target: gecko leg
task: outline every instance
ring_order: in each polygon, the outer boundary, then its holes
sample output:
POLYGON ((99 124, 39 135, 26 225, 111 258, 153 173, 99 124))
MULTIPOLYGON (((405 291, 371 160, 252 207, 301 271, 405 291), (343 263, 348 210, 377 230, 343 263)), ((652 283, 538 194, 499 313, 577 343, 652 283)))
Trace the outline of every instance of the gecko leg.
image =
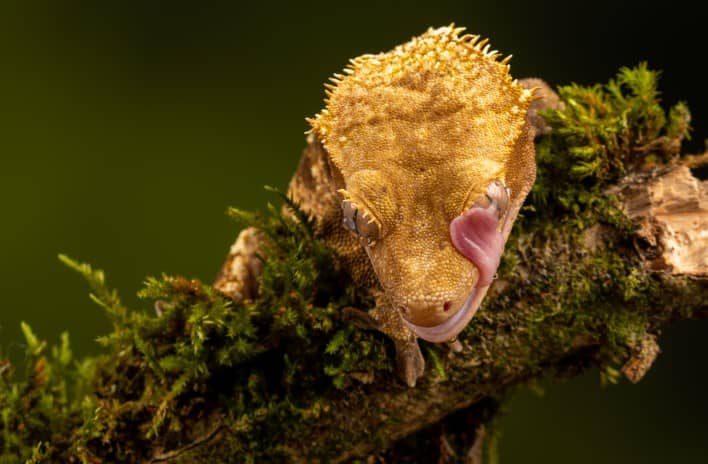
POLYGON ((409 386, 413 388, 424 371, 425 363, 415 334, 406 327, 399 313, 388 306, 379 306, 369 311, 364 311, 354 308, 345 308, 343 314, 344 319, 358 327, 367 330, 377 330, 387 335, 394 343, 396 354, 396 363, 398 376, 409 386))
POLYGON ((530 104, 527 115, 527 120, 532 129, 533 136, 537 138, 552 132, 550 127, 539 113, 540 110, 551 109, 562 110, 564 105, 557 93, 544 81, 538 78, 526 78, 519 81, 522 86, 528 89, 536 89, 535 94, 538 98, 530 104))

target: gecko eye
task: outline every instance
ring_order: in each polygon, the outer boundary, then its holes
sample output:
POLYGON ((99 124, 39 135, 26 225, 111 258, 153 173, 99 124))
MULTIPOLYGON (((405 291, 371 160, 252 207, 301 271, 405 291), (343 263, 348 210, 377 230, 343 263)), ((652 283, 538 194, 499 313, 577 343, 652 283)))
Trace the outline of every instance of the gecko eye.
POLYGON ((492 207, 500 218, 506 213, 509 206, 511 191, 507 186, 506 188, 502 182, 497 180, 488 185, 483 196, 479 198, 471 205, 467 208, 476 207, 480 207, 486 209, 492 207))
POLYGON ((372 246, 378 238, 380 229, 375 219, 365 211, 359 208, 350 200, 345 200, 341 202, 343 217, 343 223, 344 227, 357 235, 365 246, 372 246))

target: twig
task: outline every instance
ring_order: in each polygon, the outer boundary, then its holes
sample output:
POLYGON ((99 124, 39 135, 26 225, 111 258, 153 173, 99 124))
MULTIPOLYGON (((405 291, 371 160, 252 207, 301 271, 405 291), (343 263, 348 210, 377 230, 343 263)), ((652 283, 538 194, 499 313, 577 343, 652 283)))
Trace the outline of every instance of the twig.
POLYGON ((218 420, 216 425, 206 434, 196 439, 192 442, 182 447, 169 451, 165 452, 159 451, 147 462, 152 463, 163 462, 178 458, 181 455, 209 441, 215 437, 222 427, 222 421, 218 420))

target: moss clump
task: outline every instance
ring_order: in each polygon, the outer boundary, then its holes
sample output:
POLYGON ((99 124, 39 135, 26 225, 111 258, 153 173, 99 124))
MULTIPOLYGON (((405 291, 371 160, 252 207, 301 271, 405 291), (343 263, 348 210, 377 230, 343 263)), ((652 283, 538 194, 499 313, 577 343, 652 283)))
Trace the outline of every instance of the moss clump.
POLYGON ((70 435, 82 427, 84 419, 92 415, 96 407, 90 382, 94 372, 94 360, 75 361, 69 345, 69 336, 67 332, 62 333, 58 345, 50 346, 35 335, 28 324, 21 323, 26 345, 25 372, 23 381, 12 381, 15 375, 14 368, 7 360, 0 360, 0 464, 14 464, 20 462, 40 462, 55 452, 55 443, 67 444, 65 436, 70 435))
POLYGON ((0 462, 16 462, 28 459, 59 461, 144 461, 180 449, 213 433, 214 424, 234 437, 231 451, 247 462, 260 458, 277 459, 279 452, 271 442, 287 430, 287 424, 314 420, 328 407, 322 398, 354 381, 368 381, 391 372, 391 362, 381 335, 352 329, 338 319, 343 306, 368 306, 347 276, 337 268, 328 249, 312 237, 312 224, 290 203, 300 220, 295 220, 270 206, 267 214, 251 214, 231 209, 228 214, 260 229, 269 238, 265 246, 261 293, 256 300, 237 304, 216 293, 209 285, 179 277, 148 278, 139 296, 156 302, 156 311, 131 311, 123 306, 116 292, 106 287, 103 272, 61 256, 62 261, 82 274, 91 285, 91 298, 103 307, 113 322, 113 332, 98 339, 108 353, 78 364, 73 361, 66 333, 60 345, 47 354, 46 346, 24 325, 28 349, 27 364, 33 368, 23 380, 14 380, 13 367, 3 360, 0 387, 0 462), (155 442, 163 443, 162 449, 155 449, 155 442))
MULTIPOLYGON (((590 360, 600 365, 605 379, 612 382, 632 343, 671 317, 669 299, 682 291, 667 292, 657 276, 643 272, 631 255, 630 224, 603 190, 630 170, 669 161, 679 153, 681 140, 688 134, 689 110, 681 103, 665 113, 660 104, 656 87, 658 74, 643 66, 623 70, 605 86, 559 88, 566 109, 544 113, 554 132, 537 143, 539 178, 507 247, 499 275, 508 287, 491 297, 460 338, 471 350, 451 358, 437 346, 424 345, 430 370, 416 390, 401 389, 391 409, 360 392, 362 384, 379 378, 393 379, 391 348, 382 334, 353 329, 340 320, 342 307, 371 307, 373 302, 339 269, 329 249, 313 237, 313 222, 285 197, 291 215, 271 206, 264 215, 229 209, 231 217, 261 230, 265 238, 260 293, 256 300, 234 303, 198 281, 168 276, 147 279, 140 296, 155 303, 155 309, 129 310, 106 284, 103 272, 64 257, 60 258, 88 280, 92 299, 105 309, 114 329, 99 339, 105 354, 77 362, 72 356, 67 335, 51 348, 23 324, 27 349, 25 375, 16 375, 14 366, 0 356, 0 464, 20 462, 216 462, 236 459, 240 462, 278 462, 294 455, 326 458, 361 447, 361 441, 372 442, 366 424, 351 424, 351 431, 341 426, 355 411, 336 411, 340 401, 364 409, 378 427, 374 431, 374 444, 383 450, 391 442, 390 429, 407 420, 405 402, 425 403, 426 388, 436 381, 438 390, 464 380, 478 397, 498 394, 499 387, 539 374, 550 366, 568 370, 583 368, 590 360), (331 439, 306 444, 307 449, 293 451, 291 436, 302 438, 316 428, 331 439), (585 228, 591 224, 608 230, 592 251, 586 244, 585 228), (204 446, 219 436, 219 446, 204 446), (553 358, 571 352, 569 360, 553 358), (467 368, 447 369, 455 362, 467 368)), ((687 298, 683 316, 699 304, 687 298)), ((451 402, 459 388, 450 390, 451 402)))
MULTIPOLYGON (((633 343, 651 329, 650 316, 664 313, 666 290, 657 275, 644 271, 635 252, 631 234, 633 225, 619 208, 617 200, 606 190, 630 171, 647 169, 673 161, 679 156, 682 142, 690 133, 690 114, 685 103, 679 103, 667 111, 662 108, 657 86, 660 73, 648 69, 645 62, 634 68, 623 68, 607 84, 562 86, 557 90, 564 107, 540 112, 553 131, 537 142, 538 177, 521 217, 517 222, 508 247, 519 250, 518 254, 506 253, 498 274, 515 289, 488 303, 495 310, 501 310, 512 301, 525 301, 526 310, 518 313, 513 325, 527 327, 530 350, 548 349, 550 353, 563 351, 562 347, 574 346, 598 351, 592 357, 611 381, 613 369, 625 361, 633 343), (533 256, 532 276, 520 275, 519 268, 523 268, 533 256), (593 237, 587 236, 591 225, 593 237)), ((528 352, 527 357, 532 365, 538 358, 537 353, 528 352)))
POLYGON ((611 208, 601 190, 631 170, 671 161, 679 155, 681 143, 690 133, 690 113, 685 103, 679 103, 667 111, 662 108, 658 88, 659 72, 648 69, 645 62, 634 68, 622 68, 614 79, 603 85, 581 86, 574 84, 557 88, 565 108, 558 110, 546 110, 541 113, 553 130, 537 144, 536 153, 538 168, 537 180, 531 193, 530 204, 542 219, 553 217, 569 221, 577 221, 577 226, 584 227, 595 219, 584 214, 591 210, 591 216, 607 216, 611 208))

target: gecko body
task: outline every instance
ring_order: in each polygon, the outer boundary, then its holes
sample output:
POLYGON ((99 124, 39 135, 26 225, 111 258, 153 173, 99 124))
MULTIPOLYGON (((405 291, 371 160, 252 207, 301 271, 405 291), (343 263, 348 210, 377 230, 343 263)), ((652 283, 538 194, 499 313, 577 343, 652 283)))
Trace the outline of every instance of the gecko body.
MULTIPOLYGON (((348 308, 346 317, 363 327, 381 330, 395 343, 399 376, 412 387, 425 370, 417 338, 439 343, 453 342, 477 310, 491 284, 513 222, 535 179, 534 126, 527 121, 527 112, 534 98, 532 90, 512 80, 507 61, 476 35, 460 35, 463 29, 451 26, 430 30, 389 52, 355 58, 342 74, 337 74, 327 86, 326 108, 309 121, 311 128, 307 146, 287 192, 309 214, 316 218, 316 235, 328 245, 353 279, 375 297, 376 306, 369 310, 348 308)), ((246 228, 237 239, 214 286, 234 299, 252 298, 257 292, 259 238, 257 231, 246 228)))

